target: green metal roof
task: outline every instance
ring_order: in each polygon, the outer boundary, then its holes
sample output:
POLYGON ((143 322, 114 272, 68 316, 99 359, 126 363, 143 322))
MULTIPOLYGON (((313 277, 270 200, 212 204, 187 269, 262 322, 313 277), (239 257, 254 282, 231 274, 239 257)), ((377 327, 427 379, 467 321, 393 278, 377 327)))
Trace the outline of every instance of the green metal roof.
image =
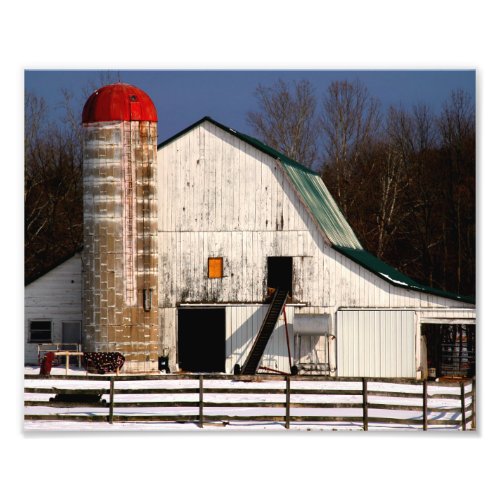
POLYGON ((376 274, 386 281, 395 286, 406 288, 420 292, 444 297, 450 299, 468 303, 475 304, 475 297, 460 295, 423 285, 415 281, 406 275, 376 257, 364 249, 354 249, 336 246, 335 249, 363 267, 376 274))
POLYGON ((320 175, 263 143, 257 139, 239 132, 220 123, 207 116, 158 145, 158 150, 206 121, 211 123, 248 144, 269 155, 279 161, 301 200, 324 236, 336 250, 350 259, 393 285, 468 303, 475 303, 475 298, 463 296, 421 285, 410 278, 366 251, 362 246, 348 222, 322 180, 320 175))

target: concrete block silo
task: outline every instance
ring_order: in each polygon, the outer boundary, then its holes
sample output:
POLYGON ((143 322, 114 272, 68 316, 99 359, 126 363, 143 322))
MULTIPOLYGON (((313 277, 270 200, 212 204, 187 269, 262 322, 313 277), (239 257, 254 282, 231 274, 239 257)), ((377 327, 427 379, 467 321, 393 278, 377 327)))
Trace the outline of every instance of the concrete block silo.
POLYGON ((84 131, 84 163, 83 167, 84 197, 83 305, 84 315, 84 350, 99 352, 120 351, 126 358, 124 372, 148 372, 157 370, 159 344, 158 331, 158 280, 157 223, 157 114, 153 102, 145 92, 129 84, 117 83, 98 89, 88 99, 81 114, 84 131))

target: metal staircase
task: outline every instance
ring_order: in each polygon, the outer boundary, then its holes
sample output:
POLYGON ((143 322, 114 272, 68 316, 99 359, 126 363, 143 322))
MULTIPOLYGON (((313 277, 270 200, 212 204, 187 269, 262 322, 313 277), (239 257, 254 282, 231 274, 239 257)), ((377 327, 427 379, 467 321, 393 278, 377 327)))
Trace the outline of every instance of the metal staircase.
POLYGON ((257 370, 264 351, 273 332, 287 299, 288 293, 289 293, 287 289, 277 289, 274 294, 272 300, 265 317, 255 341, 247 358, 241 369, 241 374, 248 375, 255 374, 257 370))

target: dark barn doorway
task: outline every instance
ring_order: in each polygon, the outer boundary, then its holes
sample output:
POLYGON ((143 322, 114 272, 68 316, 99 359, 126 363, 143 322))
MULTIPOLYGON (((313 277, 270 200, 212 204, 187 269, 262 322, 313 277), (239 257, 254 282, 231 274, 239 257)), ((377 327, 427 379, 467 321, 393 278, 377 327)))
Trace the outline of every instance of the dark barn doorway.
POLYGON ((267 287, 275 289, 284 289, 288 290, 288 294, 291 298, 292 294, 293 264, 292 257, 268 257, 267 262, 268 266, 267 287))
POLYGON ((225 372, 225 308, 209 308, 205 309, 199 308, 180 308, 178 312, 178 357, 180 370, 190 372, 225 372))
POLYGON ((427 366, 430 378, 451 377, 471 377, 475 375, 475 324, 422 324, 422 333, 425 337, 427 352, 427 366))

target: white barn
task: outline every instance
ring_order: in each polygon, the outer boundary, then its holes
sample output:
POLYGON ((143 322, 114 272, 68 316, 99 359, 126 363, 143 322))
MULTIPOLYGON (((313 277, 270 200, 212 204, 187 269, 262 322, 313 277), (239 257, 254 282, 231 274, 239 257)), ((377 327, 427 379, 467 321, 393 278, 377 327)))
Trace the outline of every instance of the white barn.
MULTIPOLYGON (((269 306, 264 303, 268 286, 275 286, 276 273, 291 281, 291 299, 286 306, 287 325, 292 342, 294 363, 305 369, 325 369, 335 376, 420 377, 426 365, 421 352, 421 324, 432 322, 469 324, 475 322, 475 307, 469 300, 419 285, 363 250, 355 235, 318 175, 250 137, 228 128, 207 117, 158 146, 158 157, 160 330, 173 369, 195 350, 201 348, 216 357, 215 346, 204 345, 203 336, 207 330, 225 341, 219 343, 221 370, 231 374, 235 365, 244 362, 269 306), (329 328, 326 342, 322 331, 297 330, 294 326, 299 318, 310 324, 319 318, 302 315, 326 315, 329 328), (195 313, 206 326, 195 338, 184 332, 183 323, 196 325, 195 313), (208 278, 209 259, 222 259, 222 278, 208 278), (200 311, 220 310, 219 316, 205 316, 200 311), (189 336, 189 346, 182 348, 183 335, 189 336)), ((279 321, 262 358, 262 366, 286 372, 290 369, 283 316, 279 321)))
MULTIPOLYGON (((465 351, 474 339, 476 310, 473 300, 421 286, 365 251, 318 175, 258 141, 206 117, 157 146, 158 246, 158 266, 159 356, 167 356, 170 370, 233 372, 236 365, 244 365, 270 306, 269 298, 274 289, 287 288, 289 298, 260 360, 259 370, 289 372, 291 363, 303 373, 327 373, 334 376, 404 377, 419 378, 426 377, 429 369, 442 369, 443 331, 451 329, 465 351), (432 335, 441 337, 438 343, 431 339, 432 335)), ((26 287, 26 362, 34 361, 30 327, 34 320, 53 321, 53 343, 62 338, 62 322, 81 321, 81 306, 77 306, 80 259, 73 258, 26 287), (72 298, 62 302, 52 291, 63 285, 57 276, 70 272, 75 278, 63 281, 72 298)))

